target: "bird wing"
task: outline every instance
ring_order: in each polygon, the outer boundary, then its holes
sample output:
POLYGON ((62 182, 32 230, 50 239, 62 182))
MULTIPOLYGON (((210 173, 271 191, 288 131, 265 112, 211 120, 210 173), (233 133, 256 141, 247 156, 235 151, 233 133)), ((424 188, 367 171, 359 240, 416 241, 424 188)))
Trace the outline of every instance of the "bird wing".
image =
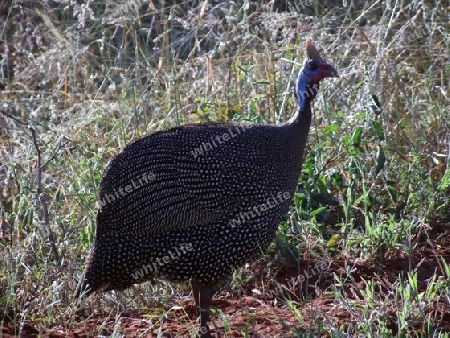
POLYGON ((231 130, 232 126, 216 126, 212 128, 205 127, 182 127, 150 135, 131 144, 112 160, 104 173, 100 189, 99 202, 98 227, 107 227, 109 231, 113 230, 140 233, 144 234, 165 232, 192 226, 199 226, 229 219, 236 207, 245 199, 254 193, 256 185, 263 187, 260 181, 265 174, 263 169, 268 160, 266 147, 256 142, 243 142, 252 139, 250 135, 231 130), (230 137, 223 137, 227 132, 230 137))

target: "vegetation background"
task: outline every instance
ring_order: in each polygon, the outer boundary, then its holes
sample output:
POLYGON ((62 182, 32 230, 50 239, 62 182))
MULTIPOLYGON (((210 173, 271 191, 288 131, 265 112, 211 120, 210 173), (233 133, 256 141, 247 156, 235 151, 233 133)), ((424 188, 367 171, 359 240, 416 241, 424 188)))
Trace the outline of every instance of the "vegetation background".
POLYGON ((339 68, 340 78, 324 82, 315 103, 313 124, 298 192, 271 248, 261 260, 237 271, 231 284, 215 297, 215 330, 226 336, 296 335, 353 336, 448 336, 450 323, 450 5, 447 0, 351 0, 335 1, 291 0, 91 1, 56 0, 32 1, 7 0, 0 3, 0 323, 2 336, 195 335, 199 328, 188 287, 146 283, 121 293, 112 292, 77 304, 72 297, 93 240, 98 186, 106 163, 130 141, 148 133, 186 123, 226 121, 276 124, 289 118, 296 106, 291 89, 303 61, 305 39, 312 38, 327 59, 339 68))

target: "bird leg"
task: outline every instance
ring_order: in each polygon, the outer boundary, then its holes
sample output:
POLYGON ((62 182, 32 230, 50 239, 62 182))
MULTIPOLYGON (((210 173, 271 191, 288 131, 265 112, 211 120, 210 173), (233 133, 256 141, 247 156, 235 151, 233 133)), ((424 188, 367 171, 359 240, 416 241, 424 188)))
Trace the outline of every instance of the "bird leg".
POLYGON ((192 287, 195 301, 197 308, 200 312, 200 321, 201 325, 200 332, 200 338, 210 338, 211 334, 208 326, 209 316, 209 310, 212 299, 214 292, 213 286, 202 284, 195 280, 192 280, 192 287))

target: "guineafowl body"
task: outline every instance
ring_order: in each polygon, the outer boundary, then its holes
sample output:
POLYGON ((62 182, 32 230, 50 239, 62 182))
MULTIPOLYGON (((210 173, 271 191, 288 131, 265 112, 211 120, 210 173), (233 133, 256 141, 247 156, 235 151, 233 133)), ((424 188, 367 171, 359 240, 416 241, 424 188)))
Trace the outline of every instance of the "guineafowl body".
POLYGON ((153 278, 160 278, 172 281, 191 281, 197 306, 201 309, 201 325, 206 328, 203 336, 209 336, 208 311, 212 295, 220 283, 229 279, 234 269, 257 258, 268 246, 274 237, 279 223, 287 211, 296 189, 301 169, 303 152, 311 122, 310 100, 317 94, 319 80, 337 75, 335 69, 320 57, 310 41, 306 46, 309 58, 298 80, 297 89, 299 109, 289 121, 279 126, 263 125, 243 125, 212 123, 182 126, 154 133, 131 143, 108 164, 100 186, 96 233, 93 250, 83 281, 77 292, 86 295, 98 290, 122 289, 153 278))

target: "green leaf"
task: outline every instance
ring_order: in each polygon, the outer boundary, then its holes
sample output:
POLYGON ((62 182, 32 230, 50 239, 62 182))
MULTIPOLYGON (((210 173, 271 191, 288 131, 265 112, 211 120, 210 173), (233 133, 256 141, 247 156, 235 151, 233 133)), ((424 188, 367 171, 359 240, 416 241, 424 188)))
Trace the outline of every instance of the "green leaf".
POLYGON ((344 181, 343 176, 339 173, 336 172, 332 174, 331 179, 332 184, 337 188, 337 189, 342 190, 344 186, 344 181))
POLYGON ((348 135, 344 135, 342 139, 342 142, 345 148, 348 148, 350 145, 350 141, 348 135))
POLYGON ((382 141, 385 139, 384 131, 382 130, 381 123, 379 121, 373 120, 371 120, 373 128, 374 126, 375 132, 379 140, 382 141))
POLYGON ((441 255, 441 261, 443 265, 446 277, 448 280, 450 277, 450 265, 448 264, 447 263, 443 257, 441 255))
POLYGON ((396 189, 392 186, 388 185, 387 188, 388 192, 390 196, 393 201, 393 202, 397 203, 398 201, 398 194, 396 189))
POLYGON ((417 272, 413 272, 415 273, 408 273, 408 277, 410 285, 412 289, 413 290, 417 292, 418 286, 417 276, 417 272))
POLYGON ((246 75, 248 75, 250 72, 254 67, 255 66, 251 66, 247 69, 243 67, 238 65, 237 67, 238 67, 240 71, 244 73, 246 75))
POLYGON ((320 214, 321 213, 326 210, 326 207, 320 207, 316 209, 311 212, 310 215, 313 217, 320 214))
POLYGON ((354 132, 352 136, 352 143, 355 148, 360 148, 362 132, 363 128, 361 127, 357 127, 354 132))
POLYGON ((328 250, 333 251, 337 251, 338 247, 338 243, 342 236, 339 234, 334 234, 327 243, 326 246, 328 250))
POLYGON ((450 170, 449 168, 443 176, 439 185, 438 189, 443 192, 447 190, 450 186, 450 170))
POLYGON ((353 90, 357 91, 358 90, 362 88, 365 84, 365 81, 361 81, 360 83, 356 84, 353 88, 353 90))
POLYGON ((370 192, 366 191, 354 201, 353 206, 357 206, 358 205, 364 200, 366 200, 369 194, 369 193, 370 192))
POLYGON ((250 115, 254 115, 256 111, 256 102, 254 100, 250 100, 248 103, 248 111, 250 115))
POLYGON ((340 128, 336 125, 335 124, 331 125, 325 128, 324 132, 322 133, 326 136, 327 136, 338 130, 340 128))

